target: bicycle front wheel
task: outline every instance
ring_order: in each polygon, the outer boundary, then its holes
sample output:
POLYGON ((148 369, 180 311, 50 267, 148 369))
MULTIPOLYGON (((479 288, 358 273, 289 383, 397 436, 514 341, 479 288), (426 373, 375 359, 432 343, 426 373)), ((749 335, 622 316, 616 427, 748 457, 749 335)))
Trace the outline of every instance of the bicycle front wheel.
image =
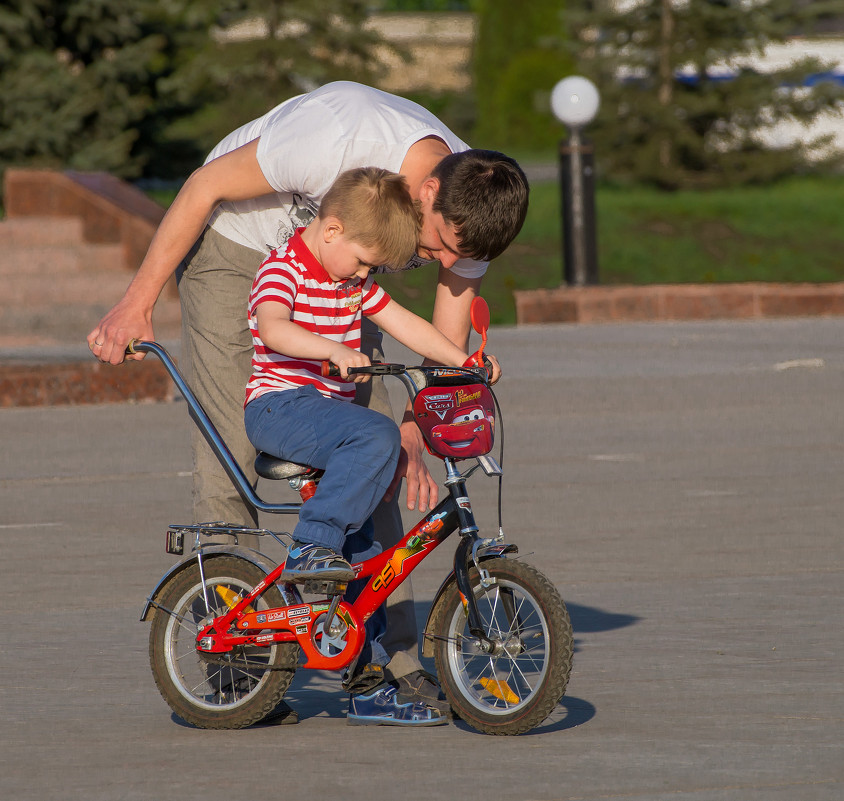
POLYGON ((495 644, 491 653, 484 650, 468 628, 467 613, 454 580, 442 594, 432 615, 432 629, 435 639, 435 661, 442 687, 452 707, 465 722, 483 733, 503 735, 521 734, 538 726, 553 710, 564 695, 571 671, 573 644, 572 629, 565 605, 557 590, 538 570, 527 564, 507 559, 492 559, 481 564, 489 577, 483 584, 476 568, 470 569, 470 579, 485 631, 495 644))
MULTIPOLYGON (((248 594, 266 575, 246 560, 225 556, 206 560, 204 564, 205 584, 196 563, 174 576, 162 589, 152 621, 149 648, 151 668, 160 693, 174 712, 185 721, 200 728, 221 729, 241 728, 258 722, 275 709, 289 686, 296 669, 299 649, 296 643, 275 644, 267 647, 239 647, 228 653, 204 654, 196 649, 197 633, 207 620, 224 614, 232 603, 248 594)), ((278 588, 272 585, 255 602, 256 611, 285 605, 278 588)))

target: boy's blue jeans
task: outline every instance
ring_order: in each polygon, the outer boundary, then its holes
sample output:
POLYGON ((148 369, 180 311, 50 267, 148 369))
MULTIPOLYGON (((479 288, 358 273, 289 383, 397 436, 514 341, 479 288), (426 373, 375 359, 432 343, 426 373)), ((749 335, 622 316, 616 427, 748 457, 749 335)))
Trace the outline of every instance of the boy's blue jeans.
MULTIPOLYGON (((397 425, 386 416, 363 407, 322 396, 312 385, 300 389, 269 392, 250 402, 245 409, 246 431, 255 448, 290 461, 326 470, 314 496, 303 505, 293 536, 298 542, 322 545, 340 552, 352 564, 378 554, 380 548, 373 540, 374 531, 369 518, 384 495, 394 475, 400 450, 400 435, 397 425)), ((370 659, 364 652, 360 662, 375 661, 385 665, 389 659, 377 643, 386 628, 383 606, 368 622, 367 627, 374 653, 370 659)), ((347 600, 353 600, 362 588, 352 581, 346 594, 347 600)))

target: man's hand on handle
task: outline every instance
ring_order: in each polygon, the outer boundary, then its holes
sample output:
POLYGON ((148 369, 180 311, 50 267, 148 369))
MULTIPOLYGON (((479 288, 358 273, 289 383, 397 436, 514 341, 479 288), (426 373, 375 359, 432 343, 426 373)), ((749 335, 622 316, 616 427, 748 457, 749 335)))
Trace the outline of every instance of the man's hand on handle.
POLYGON ((144 353, 126 355, 126 348, 131 340, 154 340, 154 335, 151 316, 128 305, 125 300, 118 303, 100 322, 86 338, 92 353, 99 361, 116 365, 127 359, 139 360, 145 357, 144 353))

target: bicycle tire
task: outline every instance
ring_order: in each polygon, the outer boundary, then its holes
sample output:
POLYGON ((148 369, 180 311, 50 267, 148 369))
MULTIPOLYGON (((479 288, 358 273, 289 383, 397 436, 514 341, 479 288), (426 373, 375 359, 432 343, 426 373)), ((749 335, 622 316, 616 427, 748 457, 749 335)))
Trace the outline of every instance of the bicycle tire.
POLYGON ((485 629, 496 640, 497 648, 493 654, 483 652, 469 631, 466 612, 454 579, 445 589, 432 613, 432 631, 435 638, 434 657, 442 688, 452 707, 462 720, 480 732, 497 735, 514 735, 526 732, 541 724, 555 708, 565 693, 572 666, 573 638, 570 620, 563 600, 554 585, 535 567, 511 559, 497 558, 482 562, 482 567, 490 578, 485 587, 476 568, 470 570, 470 579, 485 629))
MULTIPOLYGON (((159 692, 175 714, 189 724, 206 729, 234 729, 246 727, 260 721, 276 708, 290 685, 297 666, 299 646, 292 642, 263 647, 240 647, 230 653, 204 655, 196 649, 196 636, 201 620, 224 613, 227 608, 223 595, 231 596, 227 590, 243 597, 266 576, 261 570, 244 559, 223 555, 204 562, 205 584, 210 610, 206 606, 199 566, 195 563, 176 575, 162 588, 152 620, 149 645, 150 666, 159 692)), ((271 586, 255 601, 256 610, 284 606, 278 587, 271 586)))

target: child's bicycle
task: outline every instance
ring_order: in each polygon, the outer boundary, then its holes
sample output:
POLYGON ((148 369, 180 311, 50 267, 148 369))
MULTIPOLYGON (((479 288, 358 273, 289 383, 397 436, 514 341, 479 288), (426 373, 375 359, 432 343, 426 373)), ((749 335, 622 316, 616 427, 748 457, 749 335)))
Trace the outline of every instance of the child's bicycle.
MULTIPOLYGON (((364 646, 364 623, 427 556, 456 530, 460 533, 452 571, 437 591, 424 631, 423 655, 433 656, 444 693, 457 716, 480 732, 505 735, 524 733, 543 722, 564 696, 572 663, 572 631, 566 608, 555 586, 535 568, 514 558, 518 548, 503 541, 503 530, 489 539, 478 534, 465 482, 479 467, 488 475, 501 477, 501 467, 491 455, 496 404, 485 368, 406 367, 395 364, 375 364, 359 371, 399 377, 413 401, 413 414, 431 452, 444 460, 448 495, 393 548, 353 566, 357 577, 368 582, 352 604, 344 600, 345 583, 318 581, 298 585, 284 580, 283 569, 262 553, 238 545, 203 545, 203 535, 262 535, 281 540, 289 535, 220 524, 169 526, 166 544, 167 553, 183 555, 186 537, 195 549, 170 569, 150 594, 141 619, 151 619, 150 660, 156 684, 173 711, 185 721, 201 728, 240 728, 259 722, 276 708, 289 686, 302 656, 304 668, 342 671, 354 661, 364 646), (456 463, 471 457, 477 462, 464 473, 456 463)), ((243 497, 258 510, 273 513, 297 513, 301 503, 270 504, 258 497, 165 350, 154 342, 133 342, 130 352, 154 352, 162 361, 187 402, 193 418, 243 497)), ((260 453, 255 466, 260 477, 287 480, 307 503, 322 473, 260 453)), ((481 366, 489 319, 487 303, 477 298, 472 307, 472 324, 484 339, 474 361, 481 366)))

